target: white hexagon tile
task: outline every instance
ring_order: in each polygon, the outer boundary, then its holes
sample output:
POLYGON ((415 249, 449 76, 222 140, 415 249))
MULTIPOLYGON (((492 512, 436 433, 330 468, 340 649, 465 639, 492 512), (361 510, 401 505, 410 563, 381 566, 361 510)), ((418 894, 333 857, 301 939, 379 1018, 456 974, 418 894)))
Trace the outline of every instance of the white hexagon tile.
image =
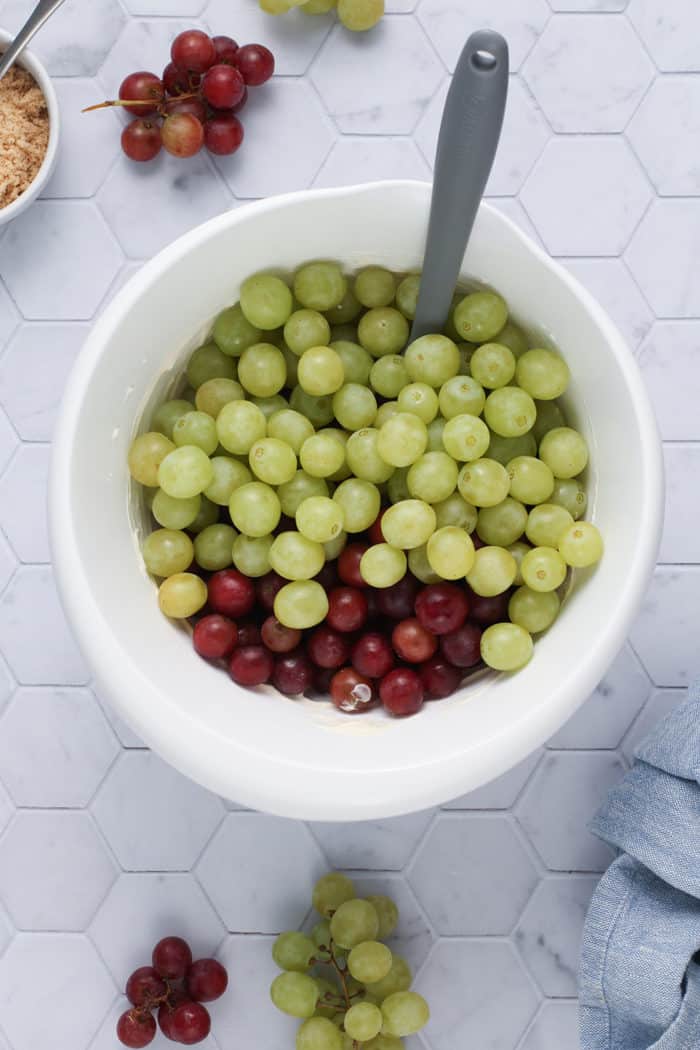
MULTIPOLYGON (((130 970, 147 961, 153 942, 168 931, 189 937, 197 954, 216 952, 232 970, 231 991, 213 1010, 214 1030, 202 1050, 290 1049, 295 1025, 268 1006, 272 940, 282 927, 308 928, 310 883, 331 865, 348 871, 364 893, 390 893, 402 909, 394 946, 408 959, 433 1007, 433 1020, 409 1050, 454 1050, 462 1045, 507 1050, 573 1050, 577 1043, 576 969, 584 913, 598 878, 613 853, 587 832, 586 823, 652 728, 679 703, 698 668, 696 635, 700 609, 700 547, 694 479, 700 467, 700 173, 695 146, 700 129, 700 5, 691 0, 387 0, 387 18, 365 38, 349 36, 331 16, 270 18, 251 0, 68 0, 35 41, 55 80, 63 121, 63 147, 54 176, 33 208, 0 233, 0 1050, 115 1050, 114 1022, 125 1001, 118 994, 130 970), (628 642, 587 703, 542 748, 492 783, 435 811, 355 825, 297 823, 240 810, 186 780, 151 753, 96 692, 60 611, 51 570, 45 504, 51 438, 68 372, 95 316, 144 260, 201 220, 273 193, 394 177, 430 179, 442 106, 462 42, 470 30, 487 25, 507 33, 511 51, 511 87, 501 147, 488 188, 489 199, 553 254, 602 302, 635 352, 655 407, 665 448, 669 504, 658 569, 628 642), (280 77, 254 94, 245 113, 246 144, 236 158, 159 159, 154 165, 135 168, 119 152, 120 114, 80 110, 114 94, 127 71, 165 66, 171 37, 191 24, 272 46, 280 77)), ((29 0, 0 0, 0 25, 15 30, 29 12, 29 0)))

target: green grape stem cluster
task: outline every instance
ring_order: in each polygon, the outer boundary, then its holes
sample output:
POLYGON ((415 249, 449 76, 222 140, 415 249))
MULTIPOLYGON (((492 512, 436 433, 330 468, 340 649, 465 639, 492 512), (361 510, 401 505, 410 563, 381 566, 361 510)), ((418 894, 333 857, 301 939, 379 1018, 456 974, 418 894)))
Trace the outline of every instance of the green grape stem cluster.
POLYGON ((422 996, 410 990, 412 975, 407 963, 382 943, 395 932, 399 917, 395 903, 386 896, 357 897, 351 880, 341 873, 328 873, 315 884, 312 897, 313 905, 320 917, 309 936, 296 931, 283 932, 276 940, 272 951, 273 959, 282 971, 272 982, 270 993, 273 1004, 281 1011, 302 1021, 296 1036, 296 1050, 401 1050, 403 1038, 421 1030, 429 1019, 429 1008, 422 996))

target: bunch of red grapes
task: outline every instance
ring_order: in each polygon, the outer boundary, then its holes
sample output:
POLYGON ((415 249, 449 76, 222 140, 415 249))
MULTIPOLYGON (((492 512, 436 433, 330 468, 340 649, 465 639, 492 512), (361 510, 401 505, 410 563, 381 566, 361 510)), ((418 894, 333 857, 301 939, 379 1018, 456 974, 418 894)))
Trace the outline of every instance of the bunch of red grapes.
POLYGON ((121 141, 124 152, 131 160, 145 162, 154 159, 162 149, 177 157, 191 157, 205 147, 216 155, 234 154, 243 142, 244 130, 238 114, 247 102, 249 88, 264 84, 274 73, 274 55, 261 44, 238 45, 230 36, 210 37, 201 30, 182 31, 172 43, 171 60, 160 77, 148 71, 135 72, 126 77, 120 88, 117 104, 136 117, 123 130, 121 141))
POLYGON ((227 971, 217 960, 210 958, 193 961, 191 949, 181 937, 169 936, 158 942, 152 952, 152 965, 139 968, 130 975, 126 987, 126 995, 133 1007, 121 1015, 117 1024, 117 1035, 122 1044, 131 1048, 141 1048, 150 1044, 154 1038, 158 1027, 169 1040, 186 1045, 192 1045, 207 1039, 211 1026, 210 1015, 203 1003, 214 1001, 222 996, 228 985, 227 971))

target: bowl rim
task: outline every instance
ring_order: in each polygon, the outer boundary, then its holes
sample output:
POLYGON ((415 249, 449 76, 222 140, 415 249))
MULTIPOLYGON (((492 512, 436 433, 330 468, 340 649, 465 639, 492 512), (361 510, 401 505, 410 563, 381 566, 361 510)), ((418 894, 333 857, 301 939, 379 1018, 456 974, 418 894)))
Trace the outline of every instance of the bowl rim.
MULTIPOLYGON (((57 159, 61 122, 59 101, 52 80, 46 68, 32 50, 25 49, 15 63, 31 73, 41 89, 47 104, 49 119, 49 137, 45 154, 42 163, 33 180, 19 196, 7 206, 0 209, 0 225, 8 223, 30 206, 51 178, 57 159)), ((0 27, 0 45, 9 43, 16 35, 0 27)))

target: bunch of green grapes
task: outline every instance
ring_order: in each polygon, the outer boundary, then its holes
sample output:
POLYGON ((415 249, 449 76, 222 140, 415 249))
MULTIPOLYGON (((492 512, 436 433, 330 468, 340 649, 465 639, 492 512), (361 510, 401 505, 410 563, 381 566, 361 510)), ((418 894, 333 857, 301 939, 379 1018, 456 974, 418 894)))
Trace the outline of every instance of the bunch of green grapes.
POLYGON ((424 1027, 430 1017, 428 1005, 422 996, 410 990, 412 974, 405 960, 393 954, 384 942, 395 931, 399 916, 395 903, 385 896, 356 897, 353 881, 339 873, 329 873, 315 884, 312 897, 313 905, 320 917, 310 936, 294 931, 282 933, 276 940, 272 951, 273 959, 283 972, 273 981, 270 991, 272 1002, 280 1011, 302 1020, 296 1036, 296 1050, 401 1050, 402 1038, 414 1034, 424 1027))
POLYGON ((259 7, 268 14, 277 15, 284 14, 296 8, 308 15, 324 15, 336 8, 341 23, 351 31, 362 32, 372 28, 383 18, 385 7, 385 0, 259 0, 259 7))

